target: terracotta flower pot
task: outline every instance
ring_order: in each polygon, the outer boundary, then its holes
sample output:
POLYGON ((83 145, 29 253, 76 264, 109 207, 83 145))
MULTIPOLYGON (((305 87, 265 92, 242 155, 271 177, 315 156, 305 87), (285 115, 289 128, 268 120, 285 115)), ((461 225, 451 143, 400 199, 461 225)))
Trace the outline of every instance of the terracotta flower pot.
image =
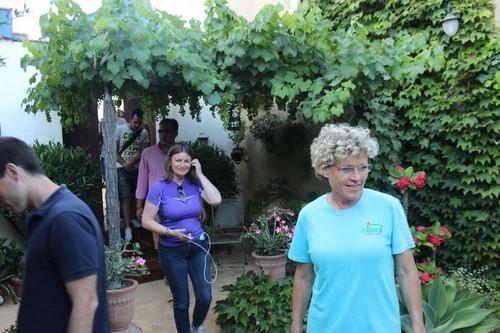
POLYGON ((14 287, 15 291, 17 297, 21 297, 22 294, 23 280, 17 277, 13 277, 12 279, 11 277, 11 282, 14 287))
POLYGON ((278 280, 284 278, 286 274, 287 254, 285 253, 277 255, 271 256, 264 256, 258 255, 254 252, 252 252, 252 257, 254 258, 255 264, 259 273, 267 275, 273 280, 278 280))
POLYGON ((142 331, 132 323, 134 312, 134 308, 135 292, 138 285, 138 281, 131 279, 124 279, 124 287, 120 289, 111 289, 107 290, 107 296, 108 308, 111 326, 111 332, 118 333, 140 332, 142 331))

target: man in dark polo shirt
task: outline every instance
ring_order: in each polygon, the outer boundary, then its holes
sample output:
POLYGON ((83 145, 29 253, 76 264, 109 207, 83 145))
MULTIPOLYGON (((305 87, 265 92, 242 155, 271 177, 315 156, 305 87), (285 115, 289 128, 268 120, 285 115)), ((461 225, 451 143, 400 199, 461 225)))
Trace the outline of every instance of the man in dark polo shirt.
POLYGON ((60 186, 51 181, 43 172, 32 149, 21 140, 11 137, 0 137, 0 203, 9 207, 17 214, 29 208, 33 210, 28 219, 29 236, 26 256, 26 264, 21 302, 18 315, 18 330, 23 333, 38 332, 83 332, 106 333, 110 331, 106 300, 105 281, 105 262, 102 235, 95 217, 87 205, 73 194, 64 186, 60 186))

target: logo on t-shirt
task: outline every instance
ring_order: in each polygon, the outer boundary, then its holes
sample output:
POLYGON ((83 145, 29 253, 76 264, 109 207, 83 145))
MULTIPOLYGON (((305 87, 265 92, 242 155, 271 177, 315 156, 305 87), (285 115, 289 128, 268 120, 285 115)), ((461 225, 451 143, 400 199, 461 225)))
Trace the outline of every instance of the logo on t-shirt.
POLYGON ((362 229, 362 232, 367 235, 380 235, 382 232, 383 227, 382 225, 368 222, 366 222, 366 226, 362 229))

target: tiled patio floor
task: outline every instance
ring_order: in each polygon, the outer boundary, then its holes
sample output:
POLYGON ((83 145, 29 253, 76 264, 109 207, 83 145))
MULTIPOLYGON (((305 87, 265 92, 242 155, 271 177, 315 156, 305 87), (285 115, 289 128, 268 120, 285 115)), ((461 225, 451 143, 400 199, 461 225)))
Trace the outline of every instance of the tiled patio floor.
MULTIPOLYGON (((140 284, 136 292, 134 323, 142 329, 144 333, 154 333, 159 332, 172 333, 176 333, 173 317, 172 303, 168 303, 167 300, 169 293, 162 280, 159 280, 140 284)), ((230 254, 225 251, 217 251, 217 257, 220 262, 218 266, 218 277, 213 286, 213 301, 212 306, 205 323, 208 333, 216 333, 220 331, 215 322, 215 316, 213 310, 216 301, 225 298, 225 293, 221 291, 221 286, 235 282, 237 277, 254 268, 252 265, 245 265, 242 246, 237 245, 232 250, 230 254)), ((15 321, 18 306, 13 304, 5 304, 0 307, 0 333, 15 321)), ((194 304, 194 300, 192 296, 191 305, 191 311, 194 304)), ((251 260, 251 256, 247 256, 247 260, 251 260)))

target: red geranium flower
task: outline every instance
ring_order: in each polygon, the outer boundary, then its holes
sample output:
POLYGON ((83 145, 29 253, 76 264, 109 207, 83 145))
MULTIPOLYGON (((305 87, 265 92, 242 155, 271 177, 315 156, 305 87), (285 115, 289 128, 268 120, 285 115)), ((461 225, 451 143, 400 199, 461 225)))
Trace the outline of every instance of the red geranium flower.
POLYGON ((435 247, 438 247, 443 244, 443 239, 440 237, 436 235, 428 235, 427 238, 428 241, 432 243, 435 247))
POLYGON ((425 231, 426 229, 426 227, 421 225, 420 225, 416 227, 416 230, 419 231, 425 231))
POLYGON ((432 279, 432 278, 428 272, 422 272, 419 277, 421 282, 423 283, 427 283, 431 281, 432 279))
POLYGON ((408 188, 411 182, 411 180, 409 176, 403 176, 396 182, 395 186, 396 188, 401 190, 402 189, 408 188))
POLYGON ((417 189, 423 188, 425 186, 426 182, 426 176, 425 172, 421 171, 416 173, 413 183, 417 189))

